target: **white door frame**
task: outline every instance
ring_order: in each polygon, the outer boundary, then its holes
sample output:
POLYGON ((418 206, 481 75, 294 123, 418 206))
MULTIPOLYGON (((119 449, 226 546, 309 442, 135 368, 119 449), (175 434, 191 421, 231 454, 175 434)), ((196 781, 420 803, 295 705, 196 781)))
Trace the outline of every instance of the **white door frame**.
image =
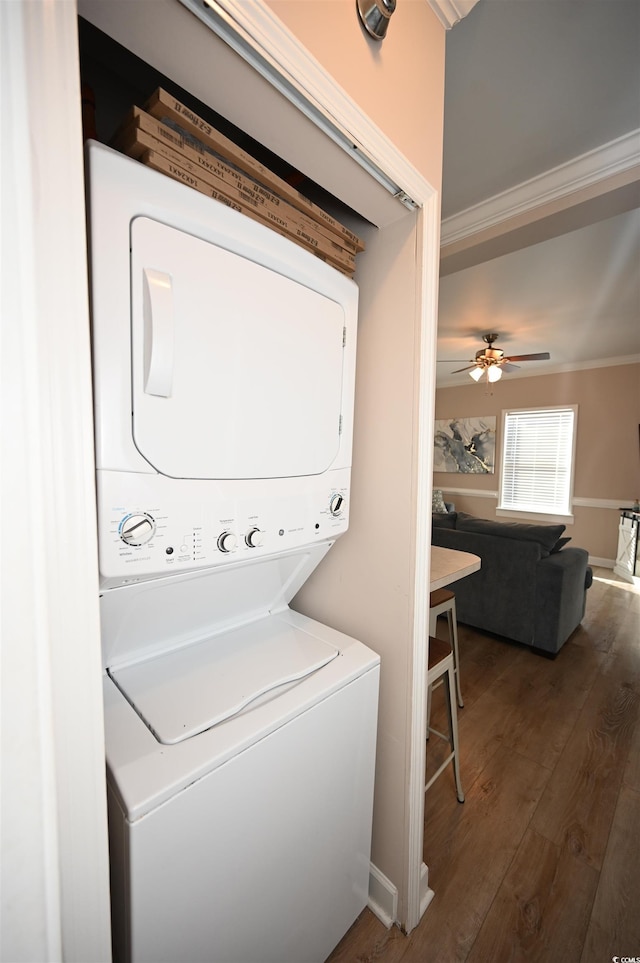
POLYGON ((91 377, 76 3, 35 1, 28 3, 0 3, 0 57, 2 205, 2 408, 2 567, 0 575, 2 606, 2 960, 58 960, 103 963, 111 958, 105 771, 99 622, 91 377))

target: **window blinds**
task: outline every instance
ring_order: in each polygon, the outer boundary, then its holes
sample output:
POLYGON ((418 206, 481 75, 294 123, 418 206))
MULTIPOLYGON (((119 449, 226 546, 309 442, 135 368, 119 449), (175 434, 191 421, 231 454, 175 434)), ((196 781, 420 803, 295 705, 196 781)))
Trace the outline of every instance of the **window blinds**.
POLYGON ((503 456, 501 486, 501 508, 524 511, 560 514, 571 514, 571 489, 575 411, 572 407, 553 409, 523 410, 505 412, 503 456))

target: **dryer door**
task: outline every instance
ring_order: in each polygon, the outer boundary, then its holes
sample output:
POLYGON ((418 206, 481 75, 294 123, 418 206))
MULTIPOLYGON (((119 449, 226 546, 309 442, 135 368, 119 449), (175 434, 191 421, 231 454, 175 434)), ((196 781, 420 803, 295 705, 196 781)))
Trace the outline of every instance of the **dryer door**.
POLYGON ((335 301, 235 253, 141 215, 131 222, 133 436, 137 449, 158 472, 173 477, 200 479, 266 478, 318 474, 328 469, 339 451, 343 380, 345 311, 335 301))

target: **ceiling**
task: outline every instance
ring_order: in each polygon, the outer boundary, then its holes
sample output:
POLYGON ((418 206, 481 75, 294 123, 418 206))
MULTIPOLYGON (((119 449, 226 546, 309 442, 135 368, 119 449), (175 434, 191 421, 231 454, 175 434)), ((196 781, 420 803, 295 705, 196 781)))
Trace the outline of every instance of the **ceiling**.
POLYGON ((551 361, 526 362, 508 378, 617 363, 622 359, 640 360, 640 2, 636 0, 482 0, 447 34, 440 288, 437 377, 439 386, 471 383, 467 374, 451 375, 483 347, 482 334, 498 332, 497 344, 507 355, 550 351, 551 361))

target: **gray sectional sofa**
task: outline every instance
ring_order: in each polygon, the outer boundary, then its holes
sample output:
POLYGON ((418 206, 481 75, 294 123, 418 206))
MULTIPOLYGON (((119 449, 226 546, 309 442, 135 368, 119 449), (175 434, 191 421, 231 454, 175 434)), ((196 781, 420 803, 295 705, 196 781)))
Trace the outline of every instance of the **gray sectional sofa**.
POLYGON ((586 594, 592 580, 587 551, 582 548, 565 546, 571 539, 562 537, 565 525, 543 525, 493 521, 454 511, 433 515, 432 544, 479 555, 482 561, 481 570, 456 582, 451 588, 455 592, 458 621, 530 646, 544 654, 554 657, 581 621, 585 613, 586 594))

